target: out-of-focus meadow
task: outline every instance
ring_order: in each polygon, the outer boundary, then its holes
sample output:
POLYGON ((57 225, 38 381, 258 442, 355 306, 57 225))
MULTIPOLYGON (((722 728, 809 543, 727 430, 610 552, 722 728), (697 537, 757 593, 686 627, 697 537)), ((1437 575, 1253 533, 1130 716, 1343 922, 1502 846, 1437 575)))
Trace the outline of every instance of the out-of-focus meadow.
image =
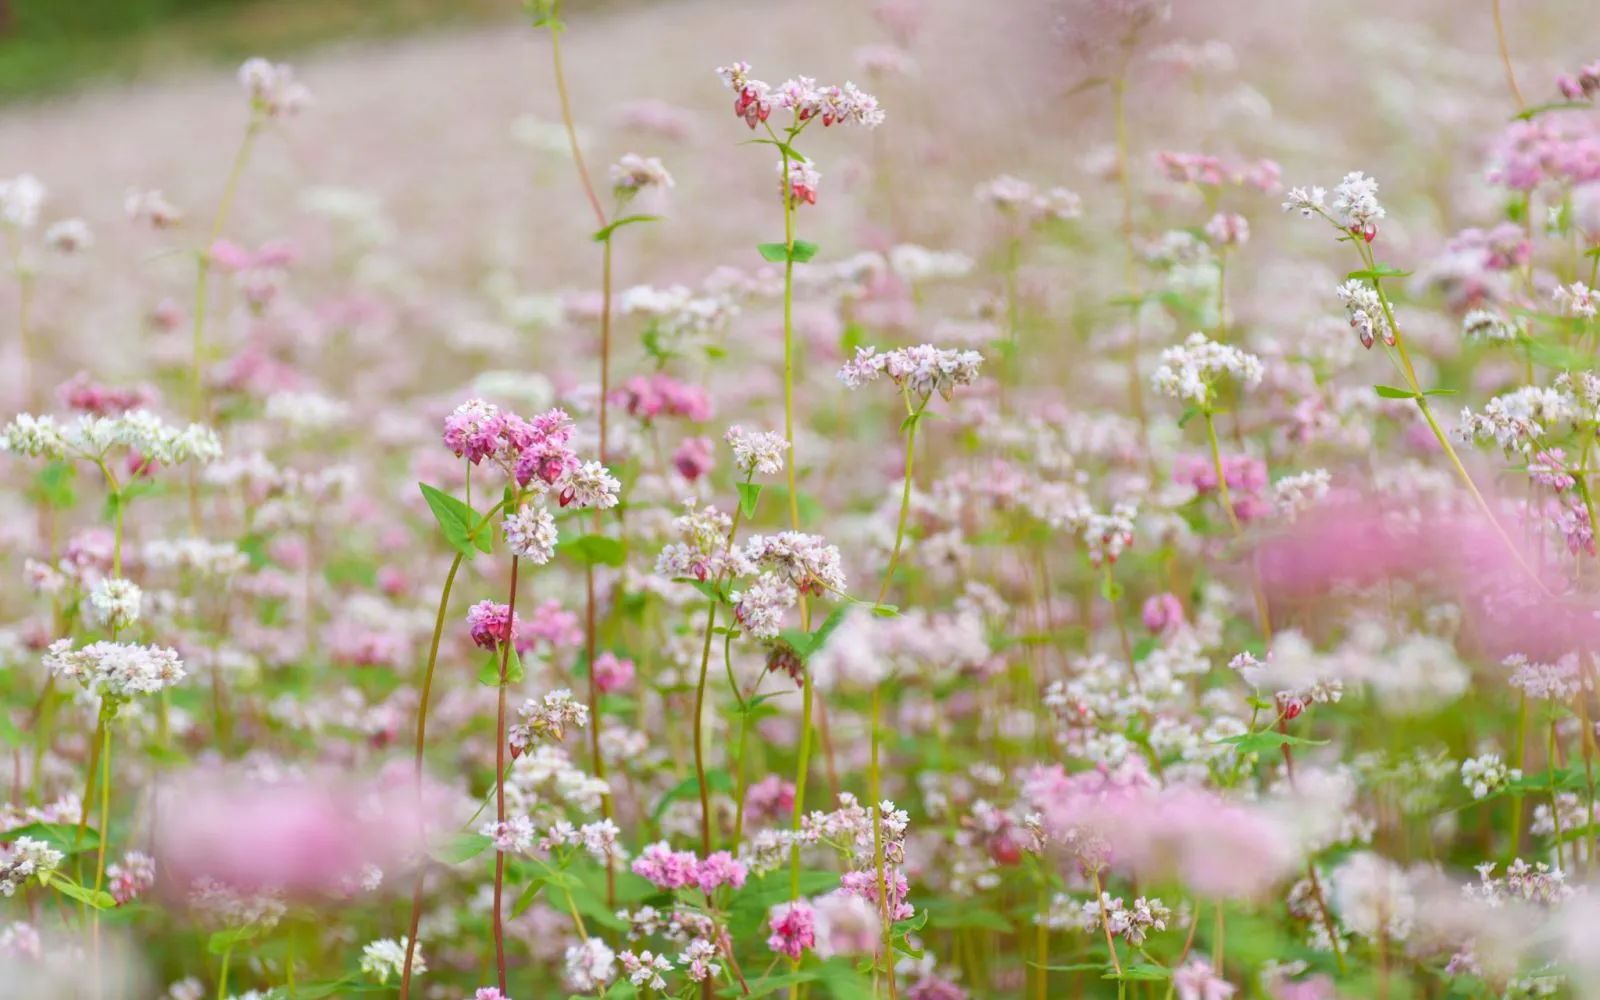
POLYGON ((13 0, 0 8, 0 407, 0 894, 0 998, 711 997, 1180 1000, 1600 996, 1595 937, 1597 561, 1591 463, 1600 426, 1600 35, 1585 0, 1279 0, 656 0, 652 2, 13 0))

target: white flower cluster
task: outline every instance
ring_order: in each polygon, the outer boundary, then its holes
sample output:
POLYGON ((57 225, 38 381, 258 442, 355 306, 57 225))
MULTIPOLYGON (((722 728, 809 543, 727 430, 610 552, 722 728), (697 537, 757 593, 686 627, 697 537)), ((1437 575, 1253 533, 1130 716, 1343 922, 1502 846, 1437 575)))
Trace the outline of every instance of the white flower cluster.
POLYGON ((82 415, 75 422, 60 424, 51 416, 37 417, 21 413, 0 431, 0 450, 53 459, 76 458, 101 461, 112 449, 121 448, 137 453, 144 461, 170 465, 191 461, 207 463, 217 460, 222 454, 220 441, 214 431, 195 423, 182 429, 169 425, 148 410, 136 410, 114 416, 82 415))
POLYGON ((752 536, 745 545, 742 558, 746 567, 763 571, 755 582, 729 596, 734 605, 735 618, 753 637, 773 639, 780 632, 785 612, 796 604, 801 593, 842 592, 846 584, 838 549, 817 536, 790 531, 771 536, 752 536))
POLYGON ((43 658, 44 666, 58 676, 77 681, 93 694, 114 701, 126 700, 137 694, 155 693, 182 680, 187 674, 177 652, 168 648, 109 642, 96 642, 74 651, 71 639, 60 639, 51 644, 43 658))
POLYGON ((156 229, 171 229, 181 224, 184 216, 182 210, 171 204, 160 190, 143 190, 131 187, 126 190, 124 201, 125 212, 133 222, 148 225, 156 229))
POLYGON ((1369 940, 1387 939, 1391 941, 1402 941, 1410 935, 1416 912, 1416 903, 1407 874, 1395 863, 1369 850, 1350 855, 1331 875, 1331 904, 1335 913, 1350 931, 1369 940))
POLYGON ((1114 937, 1122 937, 1134 946, 1142 944, 1151 932, 1165 930, 1173 915, 1171 910, 1158 899, 1137 898, 1130 908, 1121 897, 1113 898, 1103 891, 1099 900, 1084 901, 1082 908, 1083 929, 1090 933, 1099 933, 1106 929, 1114 937))
POLYGON ((1348 173, 1335 189, 1332 208, 1343 228, 1370 241, 1376 232, 1376 223, 1386 216, 1386 212, 1377 199, 1378 184, 1376 180, 1368 177, 1361 171, 1348 173))
POLYGON ((727 431, 724 439, 733 449, 736 468, 747 474, 776 475, 783 470, 784 458, 789 446, 783 435, 773 432, 746 431, 739 425, 733 425, 727 431))
POLYGON ((44 185, 32 174, 22 174, 16 177, 0 181, 0 217, 7 226, 17 229, 29 229, 36 225, 47 193, 44 185))
POLYGON ((1278 513, 1291 523, 1301 514, 1314 506, 1329 493, 1331 479, 1330 473, 1325 469, 1318 469, 1283 477, 1273 484, 1273 503, 1278 513))
POLYGON ((1374 345, 1376 339, 1382 339, 1387 346, 1394 346, 1396 341, 1394 332, 1388 321, 1381 298, 1371 284, 1360 280, 1348 280, 1338 287, 1336 293, 1345 306, 1350 326, 1356 331, 1363 346, 1369 349, 1374 345))
POLYGON ((106 578, 97 582, 89 594, 89 603, 93 618, 96 622, 114 633, 132 626, 139 619, 143 591, 130 580, 106 578))
POLYGON ((284 64, 274 64, 262 58, 251 58, 242 64, 238 72, 239 81, 251 98, 253 107, 269 117, 290 116, 296 114, 312 103, 311 91, 294 79, 292 67, 284 64))
POLYGON ((661 991, 666 989, 667 984, 662 974, 672 972, 675 966, 663 955, 658 955, 646 950, 636 955, 633 951, 624 951, 619 957, 630 982, 635 986, 647 989, 661 991))
POLYGON ((507 545, 513 555, 540 565, 548 563, 554 554, 558 539, 558 530, 551 512, 544 505, 524 505, 520 510, 506 518, 504 528, 507 545))
POLYGON ((1212 341, 1202 333, 1194 332, 1181 345, 1165 349, 1160 356, 1161 364, 1153 376, 1153 384, 1156 391, 1180 400, 1191 402, 1203 407, 1210 403, 1214 384, 1226 374, 1248 388, 1260 384, 1266 372, 1260 358, 1234 347, 1212 341))
POLYGON ((1532 662, 1525 655, 1515 654, 1502 661, 1502 665, 1512 671, 1509 683, 1531 699, 1569 702, 1593 686, 1590 676, 1584 671, 1576 654, 1568 653, 1552 663, 1532 662))
POLYGON ((1054 187, 1042 192, 1029 183, 1008 175, 1001 175, 977 186, 974 196, 978 202, 992 207, 1004 213, 1018 217, 1031 226, 1046 222, 1076 219, 1082 215, 1082 200, 1076 193, 1062 187, 1054 187))
POLYGON ((315 391, 297 391, 286 390, 273 393, 267 398, 264 409, 265 418, 301 433, 324 431, 338 426, 348 419, 351 409, 349 404, 315 391))
POLYGON ((854 388, 886 375, 900 388, 926 400, 937 390, 947 401, 955 387, 969 385, 977 380, 984 357, 976 351, 941 349, 925 344, 878 354, 874 347, 858 347, 854 358, 840 369, 838 376, 847 387, 854 388))
POLYGON ((647 345, 653 344, 655 350, 667 353, 680 352, 689 345, 698 343, 721 332, 738 312, 736 304, 726 295, 698 295, 683 285, 674 285, 669 287, 633 286, 623 292, 618 301, 619 311, 625 315, 642 316, 648 320, 647 345))
POLYGON ((774 639, 781 630, 786 611, 798 602, 798 591, 784 580, 773 574, 766 574, 742 590, 734 591, 730 594, 735 617, 749 634, 760 639, 774 639))
POLYGON ((0 847, 0 894, 8 898, 32 879, 44 879, 63 861, 63 854, 41 841, 27 837, 19 837, 10 843, 0 847))
POLYGON ((606 467, 595 461, 589 461, 567 474, 562 481, 563 488, 559 497, 562 507, 575 506, 582 508, 609 509, 619 502, 620 481, 611 475, 606 467))
POLYGON ((655 568, 656 574, 666 579, 716 580, 725 573, 730 576, 742 575, 747 567, 742 550, 730 548, 731 518, 712 507, 697 509, 692 501, 688 501, 686 513, 675 520, 674 526, 682 541, 669 544, 659 554, 655 568))
POLYGON ((891 248, 888 255, 888 266, 896 276, 912 284, 936 280, 954 280, 962 278, 970 273, 974 265, 973 258, 959 252, 934 250, 915 244, 900 244, 891 248))
POLYGON ((1512 781, 1521 780, 1522 770, 1507 767, 1498 754, 1489 753, 1464 760, 1460 766, 1462 784, 1469 790, 1475 800, 1481 800, 1498 791, 1512 781))
POLYGON ((199 538, 178 539, 157 539, 147 542, 142 549, 143 562, 151 569, 172 569, 211 578, 227 578, 249 569, 249 558, 232 542, 215 542, 199 538))
POLYGON ((528 699, 518 711, 522 721, 509 729, 509 742, 514 752, 521 753, 541 738, 557 742, 563 741, 567 727, 582 728, 588 723, 588 707, 576 700, 569 689, 558 689, 548 693, 541 699, 528 699))
POLYGON ((668 189, 675 187, 675 181, 657 157, 645 158, 633 153, 626 153, 610 169, 610 176, 614 191, 618 194, 633 194, 648 188, 668 189))
POLYGON ((1575 282, 1566 286, 1558 286, 1553 293, 1554 300, 1567 316, 1584 319, 1594 319, 1600 306, 1600 294, 1586 284, 1575 282))
POLYGON ((595 860, 603 862, 619 860, 626 856, 618 841, 621 831, 611 819, 604 819, 577 827, 565 820, 555 822, 538 844, 542 850, 548 851, 554 847, 570 845, 584 848, 595 860))
POLYGON ((1466 340, 1492 343, 1508 343, 1525 339, 1525 331, 1518 325, 1495 311, 1484 309, 1476 309, 1467 313, 1463 319, 1462 334, 1466 340))
MULTIPOLYGON (((383 939, 371 942, 363 948, 360 970, 381 984, 387 983, 390 977, 402 975, 405 967, 408 938, 403 937, 399 939, 383 939)), ((422 974, 427 969, 420 947, 413 949, 411 964, 412 975, 422 974)))
POLYGON ((1109 514, 1094 513, 1089 516, 1084 530, 1090 563, 1097 568, 1106 562, 1114 564, 1126 547, 1132 544, 1138 510, 1136 504, 1123 502, 1116 504, 1109 514))
POLYGON ((1515 452, 1530 453, 1538 446, 1549 428, 1560 425, 1576 423, 1581 417, 1578 403, 1571 393, 1555 388, 1528 386, 1492 398, 1478 415, 1464 407, 1457 433, 1467 443, 1492 440, 1509 454, 1515 452))
POLYGON ((614 977, 616 960, 615 952, 600 938, 596 936, 568 947, 565 953, 565 976, 568 987, 577 993, 587 993, 599 990, 614 977))

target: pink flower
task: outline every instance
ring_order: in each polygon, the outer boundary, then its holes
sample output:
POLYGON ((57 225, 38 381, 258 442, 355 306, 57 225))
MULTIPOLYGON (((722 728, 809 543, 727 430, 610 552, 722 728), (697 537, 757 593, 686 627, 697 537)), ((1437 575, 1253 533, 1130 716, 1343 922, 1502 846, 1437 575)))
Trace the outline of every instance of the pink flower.
POLYGON ((769 949, 797 961, 805 950, 816 948, 815 910, 807 900, 775 904, 769 912, 769 928, 772 932, 767 940, 769 949))
POLYGON ((713 444, 709 438, 701 436, 685 439, 673 456, 672 461, 675 469, 688 481, 694 482, 712 470, 715 464, 713 444))
POLYGON ((472 639, 478 647, 493 651, 512 639, 519 631, 520 622, 507 606, 487 599, 474 605, 467 614, 467 621, 472 639))
POLYGON ((125 389, 117 389, 94 382, 86 372, 81 372, 57 388, 58 399, 68 408, 85 413, 102 416, 114 415, 141 408, 149 408, 159 401, 159 395, 153 388, 142 386, 125 389))
POLYGON ((1193 959, 1173 972, 1172 979, 1180 1000, 1228 1000, 1236 991, 1236 987, 1224 980, 1208 963, 1201 959, 1193 959))
POLYGON ((728 885, 735 889, 741 888, 746 880, 748 870, 727 851, 717 851, 698 863, 694 870, 694 880, 704 893, 709 894, 722 885, 728 885))
POLYGON ((552 598, 531 609, 526 622, 518 621, 516 641, 519 654, 532 649, 541 641, 553 648, 573 647, 582 644, 584 637, 577 614, 563 607, 559 600, 552 598))
POLYGON ((625 688, 633 681, 635 674, 634 664, 630 659, 620 658, 608 650, 597 655, 593 668, 597 689, 602 693, 609 693, 625 688))
POLYGON ((814 899, 814 927, 817 940, 815 948, 819 956, 828 957, 835 955, 872 954, 880 948, 882 931, 881 918, 876 907, 862 897, 843 890, 837 890, 814 899))
POLYGON ((1164 593, 1147 598, 1142 610, 1142 621, 1146 628, 1154 633, 1162 633, 1171 631, 1184 624, 1185 616, 1182 600, 1172 593, 1164 593))
POLYGON ((795 786, 776 775, 770 774, 760 781, 750 786, 746 794, 746 812, 748 821, 759 822, 776 822, 786 819, 794 810, 795 786))
POLYGON ((696 883, 699 872, 699 863, 692 852, 674 852, 664 840, 647 846, 633 862, 631 868, 633 872, 663 889, 675 889, 696 883))

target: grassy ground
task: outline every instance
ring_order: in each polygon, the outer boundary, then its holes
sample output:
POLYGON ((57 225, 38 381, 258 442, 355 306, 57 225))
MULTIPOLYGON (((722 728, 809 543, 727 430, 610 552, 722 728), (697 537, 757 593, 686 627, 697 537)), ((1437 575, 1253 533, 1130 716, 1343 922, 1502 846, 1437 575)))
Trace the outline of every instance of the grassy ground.
MULTIPOLYGON (((27 4, 14 5, 11 31, 0 43, 0 104, 65 93, 85 85, 148 77, 199 61, 236 62, 255 54, 281 57, 332 39, 391 36, 442 24, 467 23, 516 14, 516 0, 236 0, 172 15, 153 15, 122 23, 76 24, 34 14, 27 4)), ((49 3, 78 3, 74 0, 45 0, 49 3)))

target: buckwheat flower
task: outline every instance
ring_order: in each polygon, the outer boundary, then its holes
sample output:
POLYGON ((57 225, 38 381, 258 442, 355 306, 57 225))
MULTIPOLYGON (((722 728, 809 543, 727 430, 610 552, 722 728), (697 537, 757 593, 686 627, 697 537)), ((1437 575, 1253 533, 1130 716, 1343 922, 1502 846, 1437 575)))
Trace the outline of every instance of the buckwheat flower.
POLYGON ((668 579, 689 579, 702 580, 715 579, 726 573, 733 576, 743 575, 747 567, 742 549, 730 547, 729 536, 732 529, 732 518, 713 507, 697 509, 693 500, 686 502, 687 512, 674 521, 674 527, 683 541, 666 545, 658 556, 655 568, 656 574, 668 579))
POLYGON ((1531 662, 1524 654, 1515 654, 1504 659, 1501 665, 1513 671, 1508 682, 1531 699, 1569 702, 1593 686, 1589 676, 1581 667, 1578 657, 1570 653, 1551 663, 1531 662))
POLYGON ((1506 767, 1498 754, 1491 753, 1464 760, 1460 766, 1462 784, 1470 791, 1474 799, 1481 800, 1505 787, 1509 781, 1521 780, 1522 770, 1506 767))
MULTIPOLYGON (((398 939, 381 939, 367 944, 363 949, 359 967, 361 971, 381 984, 386 984, 390 977, 401 975, 405 966, 408 938, 402 937, 398 939)), ((413 975, 424 973, 428 969, 419 946, 412 951, 411 970, 413 975)))
POLYGON ((1331 873, 1329 884, 1331 891, 1329 902, 1342 923, 1354 933, 1370 940, 1386 939, 1400 942, 1409 935, 1415 914, 1415 902, 1406 874, 1391 861, 1371 852, 1359 852, 1351 855, 1331 873))
POLYGON ((762 568, 773 570, 786 582, 803 593, 819 596, 825 591, 842 592, 847 583, 841 565, 841 557, 838 548, 828 544, 819 536, 785 530, 773 535, 754 535, 745 543, 744 556, 748 562, 762 568))
POLYGON ((1335 189, 1332 207, 1343 227, 1370 243, 1375 238, 1377 231, 1377 221, 1385 217, 1386 212, 1377 199, 1378 183, 1361 172, 1350 172, 1335 189))
POLYGON ((1137 505, 1129 503, 1117 503, 1109 514, 1091 514, 1083 531, 1091 564, 1097 568, 1108 562, 1114 564, 1125 548, 1132 544, 1137 513, 1137 505))
POLYGON ((1266 372, 1259 357, 1233 347, 1212 341, 1202 333, 1191 333, 1182 345, 1165 349, 1160 356, 1161 363, 1152 379, 1153 387, 1160 393, 1204 407, 1210 404, 1216 383, 1226 375, 1247 388, 1260 384, 1266 372))
POLYGON ((1173 984, 1180 1000, 1229 1000, 1238 989, 1229 983, 1208 963, 1202 959, 1195 958, 1171 972, 1173 984))
POLYGON ((32 880, 44 881, 59 865, 65 856, 44 842, 24 836, 0 846, 0 895, 9 897, 32 880))
POLYGON ((141 589, 131 581, 123 579, 112 579, 106 578, 96 583, 89 595, 89 603, 95 621, 113 633, 132 626, 139 618, 142 594, 141 589))
POLYGON ((1553 298, 1564 314, 1575 318, 1595 319, 1600 300, 1595 290, 1578 281, 1566 286, 1558 286, 1553 294, 1553 298))
POLYGON ((615 976, 616 954, 600 937, 592 937, 581 943, 570 946, 566 949, 564 971, 567 986, 573 990, 581 993, 599 990, 615 976))
POLYGON ((784 163, 780 161, 777 165, 778 172, 786 177, 786 188, 795 201, 815 205, 817 200, 817 190, 821 175, 809 162, 792 161, 788 164, 786 172, 784 163))
POLYGON ((1350 326, 1357 331, 1359 339, 1364 347, 1370 349, 1377 339, 1382 339, 1385 344, 1391 346, 1395 345, 1395 335, 1390 326, 1380 298, 1376 290, 1367 281, 1349 280, 1340 285, 1336 293, 1345 306, 1350 326))
POLYGON ((1249 237, 1249 223, 1243 216, 1231 213, 1217 213, 1205 224, 1204 231, 1213 244, 1220 246, 1240 246, 1245 244, 1249 237))
POLYGON ((44 238, 45 245, 54 252, 68 255, 89 249, 93 246, 93 232, 84 220, 77 218, 69 218, 52 224, 47 228, 44 238))
POLYGON ((751 65, 742 61, 723 67, 718 67, 716 73, 723 78, 725 84, 736 93, 734 113, 745 120, 750 129, 754 130, 760 122, 767 121, 773 106, 769 85, 749 76, 751 65))
POLYGON ((1036 196, 1034 186, 1013 176, 1003 174, 977 186, 975 193, 976 200, 989 205, 1001 211, 1014 213, 1032 204, 1036 196))
POLYGON ((90 692, 114 703, 127 700, 135 695, 154 693, 174 685, 187 675, 176 651, 168 648, 109 642, 96 642, 74 651, 70 638, 52 642, 44 657, 44 666, 56 675, 76 681, 90 692))
POLYGON ((984 357, 976 351, 946 350, 925 344, 878 354, 874 347, 858 347, 855 357, 840 369, 838 377, 848 388, 856 388, 886 374, 899 388, 926 400, 936 391, 946 400, 950 399, 954 388, 972 384, 977 380, 984 357))
POLYGON ((120 906, 140 896, 154 886, 156 879, 156 865, 154 859, 144 853, 133 851, 126 854, 121 863, 111 865, 107 870, 108 890, 120 906))
POLYGON ((710 941, 703 938, 692 939, 685 949, 679 956, 677 961, 691 982, 699 983, 716 977, 721 971, 721 965, 715 960, 720 956, 716 946, 710 941))
POLYGON ((1507 343, 1520 341, 1527 335, 1518 324, 1494 311, 1485 309, 1476 309, 1466 313, 1462 323, 1462 334, 1467 340, 1491 343, 1507 343))
POLYGON ((1171 910, 1158 899, 1137 898, 1130 908, 1121 897, 1114 898, 1102 891, 1099 901, 1089 900, 1082 904, 1082 918, 1084 930, 1092 932, 1107 928, 1114 937, 1120 937, 1137 946, 1143 944, 1150 933, 1165 930, 1172 915, 1171 910))
POLYGON ((1279 515, 1292 523, 1301 515, 1327 496, 1331 483, 1331 476, 1326 469, 1318 469, 1283 477, 1273 484, 1272 491, 1273 504, 1279 515))
POLYGON ((549 692, 539 699, 527 699, 519 710, 520 722, 509 729, 509 743, 514 753, 521 754, 540 740, 558 743, 564 739, 568 727, 583 728, 588 722, 588 707, 575 699, 569 689, 560 689, 549 692))
POLYGON ((1575 424, 1581 418, 1578 402, 1570 393, 1554 388, 1527 386, 1493 398, 1476 414, 1469 408, 1463 409, 1457 435, 1462 441, 1471 442, 1492 440, 1508 454, 1535 452, 1549 430, 1575 424))
POLYGON ((663 955, 656 955, 648 950, 636 955, 633 951, 624 951, 618 957, 629 980, 634 986, 655 990, 666 990, 666 981, 662 974, 673 971, 674 965, 663 955))
POLYGON ((597 655, 592 668, 597 689, 602 693, 611 693, 625 688, 633 682, 635 675, 635 667, 632 659, 620 658, 610 651, 605 651, 597 655))
POLYGON ((590 461, 569 472, 562 482, 559 500, 561 507, 574 506, 580 508, 609 509, 619 502, 620 481, 610 475, 608 470, 598 462, 590 461))
POLYGON ((125 212, 132 221, 139 224, 145 224, 160 230, 174 228, 182 223, 184 216, 182 211, 168 202, 160 190, 145 191, 130 187, 125 194, 124 204, 125 212))
POLYGON ((674 469, 686 480, 692 483, 709 473, 715 466, 712 441, 706 437, 698 436, 684 439, 673 455, 671 460, 674 469))
POLYGON ((7 226, 21 230, 32 229, 36 224, 47 193, 45 186, 32 174, 22 174, 16 177, 0 181, 0 218, 7 226))
POLYGON ((310 91, 295 80, 292 67, 284 64, 273 64, 263 58, 252 58, 242 64, 238 73, 240 83, 249 95, 254 109, 270 117, 289 116, 296 114, 311 103, 310 91))
POLYGON ((493 651, 514 638, 520 621, 515 619, 507 605, 484 599, 468 609, 466 619, 472 639, 479 648, 493 651))
POLYGON ((484 987, 476 990, 472 1000, 511 1000, 511 998, 496 987, 484 987))
POLYGON ((1077 193, 1062 187, 1053 187, 1031 199, 1032 212, 1034 221, 1068 221, 1082 217, 1082 199, 1077 193))
POLYGON ((501 447, 507 421, 497 406, 480 399, 470 399, 457 407, 444 421, 443 443, 459 458, 464 457, 475 466, 485 458, 495 455, 501 447))
POLYGON ((526 816, 519 816, 503 822, 491 819, 482 824, 479 830, 480 834, 490 839, 495 850, 502 853, 525 853, 532 847, 535 837, 535 830, 531 819, 526 816))
POLYGON ((625 194, 630 195, 649 188, 669 189, 675 186, 674 180, 657 157, 644 158, 632 153, 624 154, 609 170, 614 192, 620 196, 625 194))
POLYGON ((524 505, 520 510, 506 518, 504 530, 508 548, 516 556, 539 565, 547 564, 553 556, 558 539, 558 530, 551 512, 542 505, 524 505))
POLYGON ((797 961, 804 951, 816 948, 816 930, 815 911, 811 903, 805 900, 798 900, 791 902, 780 903, 771 907, 768 917, 768 923, 771 933, 767 940, 768 949, 797 961))
POLYGON ((699 861, 694 868, 693 877, 694 882, 703 892, 710 894, 723 885, 728 885, 735 889, 743 887, 747 876, 746 866, 737 860, 727 851, 718 851, 699 861))
POLYGON ((739 425, 732 425, 723 438, 733 449, 736 467, 748 475, 776 475, 783 470, 784 457, 789 447, 787 440, 776 432, 747 431, 739 425))
POLYGON ((660 841, 647 846, 632 863, 630 870, 661 888, 670 890, 684 887, 695 883, 699 863, 692 852, 672 850, 668 842, 660 841))
POLYGON ((1296 187, 1290 189, 1282 206, 1284 211, 1298 211, 1303 217, 1308 218, 1325 211, 1324 201, 1327 189, 1320 187, 1296 187))
POLYGON ((900 244, 891 248, 888 255, 889 268, 894 274, 913 284, 935 280, 954 280, 967 276, 974 268, 974 261, 965 254, 932 250, 915 244, 900 244))

